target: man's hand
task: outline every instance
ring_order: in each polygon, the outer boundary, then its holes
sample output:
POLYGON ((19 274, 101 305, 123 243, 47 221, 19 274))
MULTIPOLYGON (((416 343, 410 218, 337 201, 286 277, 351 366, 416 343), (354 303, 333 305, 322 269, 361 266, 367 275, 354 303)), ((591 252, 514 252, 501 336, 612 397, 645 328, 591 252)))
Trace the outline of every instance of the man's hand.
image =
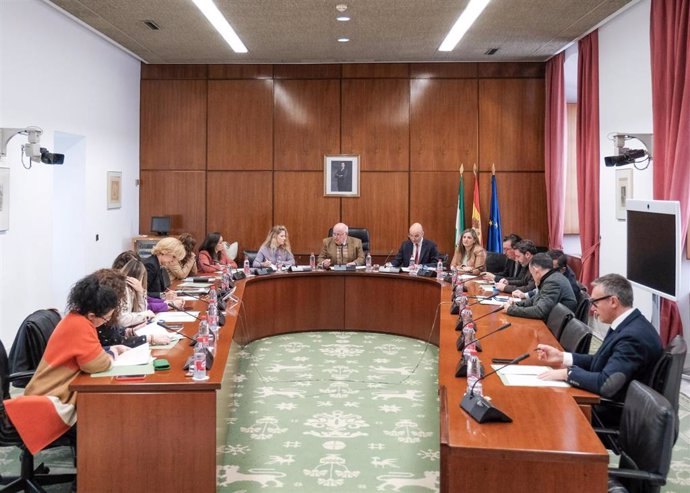
POLYGON ((538 375, 538 379, 542 380, 563 381, 567 381, 567 369, 563 368, 564 369, 556 369, 548 370, 538 375))
POLYGON ((562 367, 563 363, 563 352, 551 346, 543 344, 538 344, 536 350, 538 359, 542 360, 548 364, 553 367, 562 367))

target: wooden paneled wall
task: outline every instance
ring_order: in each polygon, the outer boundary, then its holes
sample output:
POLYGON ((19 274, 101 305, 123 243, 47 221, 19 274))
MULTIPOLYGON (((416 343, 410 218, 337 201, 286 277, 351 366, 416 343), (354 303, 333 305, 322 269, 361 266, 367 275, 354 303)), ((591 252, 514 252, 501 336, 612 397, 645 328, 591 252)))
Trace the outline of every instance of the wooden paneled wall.
POLYGON ((141 154, 140 233, 148 233, 151 215, 173 215, 173 235, 189 230, 201 241, 207 232, 220 230, 227 240, 239 241, 241 249, 256 250, 273 224, 286 224, 294 252, 302 255, 319 249, 321 240, 336 221, 370 229, 372 252, 382 256, 399 247, 411 222, 422 222, 427 237, 436 241, 442 251, 452 252, 460 163, 465 165, 465 205, 469 221, 474 181, 471 167, 477 162, 484 235, 487 229, 490 198, 490 164, 496 165, 503 233, 516 232, 545 246, 547 240, 544 157, 544 65, 540 63, 423 63, 415 64, 255 65, 142 65, 141 98, 141 154), (326 154, 355 154, 360 156, 361 182, 359 198, 324 198, 323 163, 326 154))

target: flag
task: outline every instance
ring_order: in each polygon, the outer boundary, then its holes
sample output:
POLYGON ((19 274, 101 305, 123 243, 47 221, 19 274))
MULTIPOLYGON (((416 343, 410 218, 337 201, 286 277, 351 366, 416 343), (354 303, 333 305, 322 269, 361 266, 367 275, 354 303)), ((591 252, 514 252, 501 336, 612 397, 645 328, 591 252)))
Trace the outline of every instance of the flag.
POLYGON ((472 229, 474 229, 478 237, 479 241, 479 245, 483 245, 483 242, 481 230, 480 204, 479 199, 478 176, 475 170, 474 175, 475 178, 474 183, 474 195, 473 200, 472 223, 472 229))
POLYGON ((456 211, 456 220, 455 239, 454 246, 457 246, 460 240, 460 237, 465 228, 464 221, 464 217, 465 213, 464 208, 464 193, 463 172, 461 167, 458 194, 458 199, 456 211))
POLYGON ((487 245, 487 251, 502 253, 502 233, 501 229, 499 204, 497 190, 496 176, 492 172, 492 184, 490 212, 487 245))

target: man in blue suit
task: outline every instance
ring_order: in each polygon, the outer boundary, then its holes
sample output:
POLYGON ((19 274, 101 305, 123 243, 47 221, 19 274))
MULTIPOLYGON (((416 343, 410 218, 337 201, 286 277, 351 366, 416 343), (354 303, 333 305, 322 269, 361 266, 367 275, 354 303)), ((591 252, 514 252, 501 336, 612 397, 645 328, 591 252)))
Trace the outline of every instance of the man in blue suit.
POLYGON ((439 254, 437 249, 437 245, 432 241, 424 238, 424 232, 421 224, 415 223, 410 226, 409 231, 408 239, 401 244, 399 251, 395 258, 391 261, 391 265, 395 267, 408 267, 410 258, 415 257, 415 264, 436 266, 439 254))
POLYGON ((617 274, 609 274, 596 279, 592 284, 592 311, 599 320, 611 326, 599 350, 593 355, 566 353, 547 345, 541 344, 537 346, 538 357, 557 369, 544 372, 539 378, 550 380, 564 380, 576 387, 582 388, 610 399, 623 401, 629 382, 634 379, 646 383, 656 363, 662 355, 663 350, 660 338, 656 330, 638 310, 632 307, 633 303, 632 287, 627 279, 617 274))

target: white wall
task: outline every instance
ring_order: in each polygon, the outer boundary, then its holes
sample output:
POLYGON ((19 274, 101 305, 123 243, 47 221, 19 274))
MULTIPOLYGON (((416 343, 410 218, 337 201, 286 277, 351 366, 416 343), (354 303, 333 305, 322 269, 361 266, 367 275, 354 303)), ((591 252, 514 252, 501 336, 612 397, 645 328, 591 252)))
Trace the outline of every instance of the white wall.
POLYGON ((27 140, 22 136, 13 137, 1 166, 10 168, 10 230, 0 234, 0 338, 8 348, 23 317, 37 309, 52 306, 64 309, 66 291, 78 278, 98 268, 108 266, 116 254, 129 246, 129 239, 138 232, 138 190, 135 185, 139 172, 139 92, 140 62, 39 0, 1 0, 0 5, 0 127, 40 126, 43 130, 41 145, 52 151, 66 153, 64 166, 34 164, 31 170, 22 169, 19 147, 27 140), (106 210, 106 174, 108 170, 122 171, 122 209, 106 210))
MULTIPOLYGON (((613 132, 636 133, 653 133, 649 30, 650 18, 650 0, 643 0, 616 17, 599 29, 600 115, 601 149, 600 208, 601 247, 600 270, 601 274, 612 272, 625 274, 627 257, 626 245, 626 222, 615 219, 615 170, 603 166, 603 156, 613 155, 613 144, 606 136, 613 132)), ((653 199, 653 162, 645 171, 633 170, 633 199, 653 199)), ((685 330, 690 326, 690 263, 683 254, 683 281, 682 294, 679 304, 685 330)), ((649 319, 652 311, 651 294, 635 288, 635 303, 649 319)), ((650 234, 649 242, 655 238, 650 234)))

